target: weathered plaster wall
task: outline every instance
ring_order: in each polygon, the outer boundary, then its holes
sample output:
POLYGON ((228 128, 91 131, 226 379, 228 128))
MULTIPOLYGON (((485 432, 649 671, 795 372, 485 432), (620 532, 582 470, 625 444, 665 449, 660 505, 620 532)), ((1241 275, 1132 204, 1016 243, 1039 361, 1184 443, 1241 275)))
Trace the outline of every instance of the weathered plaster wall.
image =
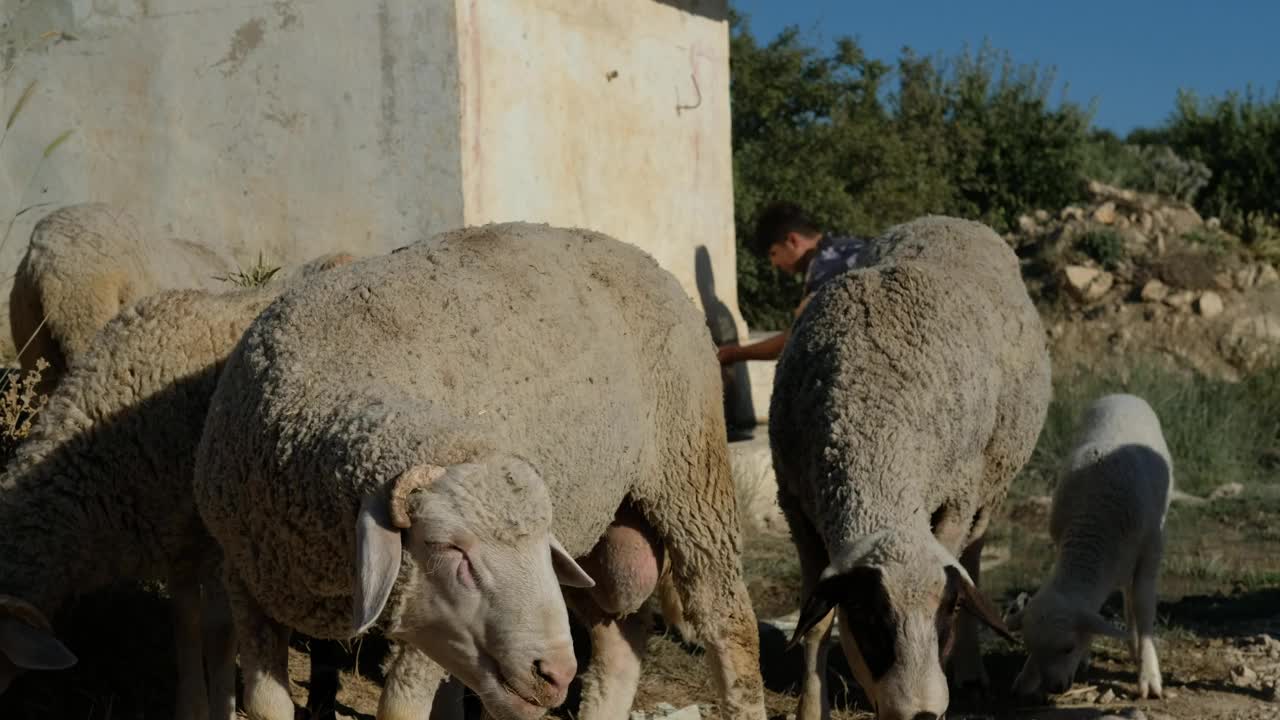
POLYGON ((0 60, 4 66, 2 120, 34 79, 37 85, 0 148, 0 227, 18 209, 45 203, 19 217, 0 253, 0 323, 7 323, 7 282, 35 223, 53 206, 92 200, 115 203, 132 211, 149 234, 182 236, 225 248, 247 265, 262 251, 271 262, 295 262, 339 247, 372 254, 450 226, 514 219, 589 226, 646 248, 707 307, 722 338, 740 331, 734 264, 726 0, 278 0, 0 0, 0 60), (66 130, 74 131, 48 158, 41 157, 47 145, 66 130))
MULTIPOLYGON (((462 223, 454 0, 325 0, 231 3, 221 0, 1 0, 0 47, 4 52, 3 110, 6 116, 33 78, 38 84, 0 150, 0 220, 33 203, 113 202, 132 210, 147 231, 196 239, 229 248, 247 265, 263 250, 268 259, 292 262, 340 247, 379 253, 414 235, 462 223), (75 131, 48 159, 40 160, 45 146, 67 128, 75 131)), ((8 280, 29 236, 30 228, 49 208, 37 208, 16 223, 0 256, 6 282, 0 298, 7 303, 8 280)))
POLYGON ((519 3, 460 0, 457 12, 462 124, 462 158, 465 216, 468 223, 519 219, 592 227, 641 246, 677 276, 694 297, 728 315, 720 323, 743 329, 737 308, 730 130, 727 1, 618 2, 610 0, 525 0, 519 3))

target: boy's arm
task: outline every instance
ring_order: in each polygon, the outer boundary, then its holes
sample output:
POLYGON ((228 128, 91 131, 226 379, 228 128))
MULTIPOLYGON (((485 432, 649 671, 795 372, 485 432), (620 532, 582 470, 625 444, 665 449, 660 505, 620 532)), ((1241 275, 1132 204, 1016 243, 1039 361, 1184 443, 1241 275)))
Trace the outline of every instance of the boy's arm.
POLYGON ((754 360, 770 360, 779 357, 789 335, 789 329, 761 341, 746 345, 731 344, 719 347, 718 353, 719 362, 723 365, 741 361, 754 360))
MULTIPOLYGON (((773 360, 779 357, 790 335, 790 327, 775 335, 759 342, 747 345, 729 345, 721 346, 718 350, 718 358, 722 365, 730 364, 741 361, 758 360, 773 360)), ((794 314, 797 318, 812 296, 811 292, 802 299, 795 310, 794 314)))

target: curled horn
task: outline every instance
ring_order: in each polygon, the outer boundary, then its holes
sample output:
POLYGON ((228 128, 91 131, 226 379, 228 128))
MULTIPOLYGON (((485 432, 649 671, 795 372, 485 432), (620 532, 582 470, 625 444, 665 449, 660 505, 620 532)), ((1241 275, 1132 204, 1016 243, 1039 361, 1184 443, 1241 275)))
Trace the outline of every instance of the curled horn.
POLYGON ((393 483, 390 496, 389 511, 391 521, 394 526, 401 529, 410 528, 411 520, 408 514, 408 502, 410 494, 414 491, 425 487, 442 477, 446 472, 446 468, 435 465, 415 465, 402 472, 393 483))

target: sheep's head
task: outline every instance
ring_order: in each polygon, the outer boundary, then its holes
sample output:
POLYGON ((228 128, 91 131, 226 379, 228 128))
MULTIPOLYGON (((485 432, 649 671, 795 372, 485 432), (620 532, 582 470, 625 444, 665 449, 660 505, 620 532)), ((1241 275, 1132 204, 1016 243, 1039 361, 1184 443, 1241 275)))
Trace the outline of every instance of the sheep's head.
POLYGON ((69 668, 77 662, 76 657, 53 635, 49 622, 39 610, 24 601, 0 594, 0 693, 4 692, 16 677, 25 670, 55 670, 69 668))
POLYGON ((1037 697, 1064 692, 1070 688, 1081 660, 1087 655, 1093 635, 1124 637, 1124 631, 1105 620, 1097 611, 1081 607, 1080 603, 1049 586, 1045 586, 1020 608, 1010 613, 1007 620, 1009 629, 1021 632, 1029 654, 1013 686, 1014 694, 1024 697, 1037 697))
POLYGON ((875 708, 878 720, 909 720, 919 717, 943 717, 950 701, 944 666, 953 647, 955 619, 963 609, 1005 636, 1009 636, 994 606, 981 594, 964 568, 928 531, 892 530, 865 536, 833 553, 833 560, 804 604, 792 643, 796 642, 834 610, 839 613, 842 646, 859 683, 864 688, 875 708))
POLYGON ((588 587, 595 585, 551 534, 551 501, 541 477, 523 460, 498 454, 475 462, 444 467, 424 465, 411 467, 395 480, 389 493, 366 497, 357 520, 357 573, 355 590, 355 633, 363 632, 379 618, 399 577, 398 602, 386 626, 387 635, 419 648, 479 694, 491 714, 500 720, 529 720, 562 703, 577 668, 561 586, 588 587), (411 565, 402 573, 402 558, 411 565))

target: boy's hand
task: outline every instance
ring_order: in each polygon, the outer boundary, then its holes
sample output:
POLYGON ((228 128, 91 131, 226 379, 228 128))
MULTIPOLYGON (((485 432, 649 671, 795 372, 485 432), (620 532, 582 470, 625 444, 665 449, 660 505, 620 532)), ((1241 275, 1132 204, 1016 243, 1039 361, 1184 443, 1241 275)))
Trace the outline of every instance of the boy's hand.
POLYGON ((717 347, 717 358, 722 365, 732 364, 740 360, 739 355, 740 345, 736 344, 728 344, 717 347))

